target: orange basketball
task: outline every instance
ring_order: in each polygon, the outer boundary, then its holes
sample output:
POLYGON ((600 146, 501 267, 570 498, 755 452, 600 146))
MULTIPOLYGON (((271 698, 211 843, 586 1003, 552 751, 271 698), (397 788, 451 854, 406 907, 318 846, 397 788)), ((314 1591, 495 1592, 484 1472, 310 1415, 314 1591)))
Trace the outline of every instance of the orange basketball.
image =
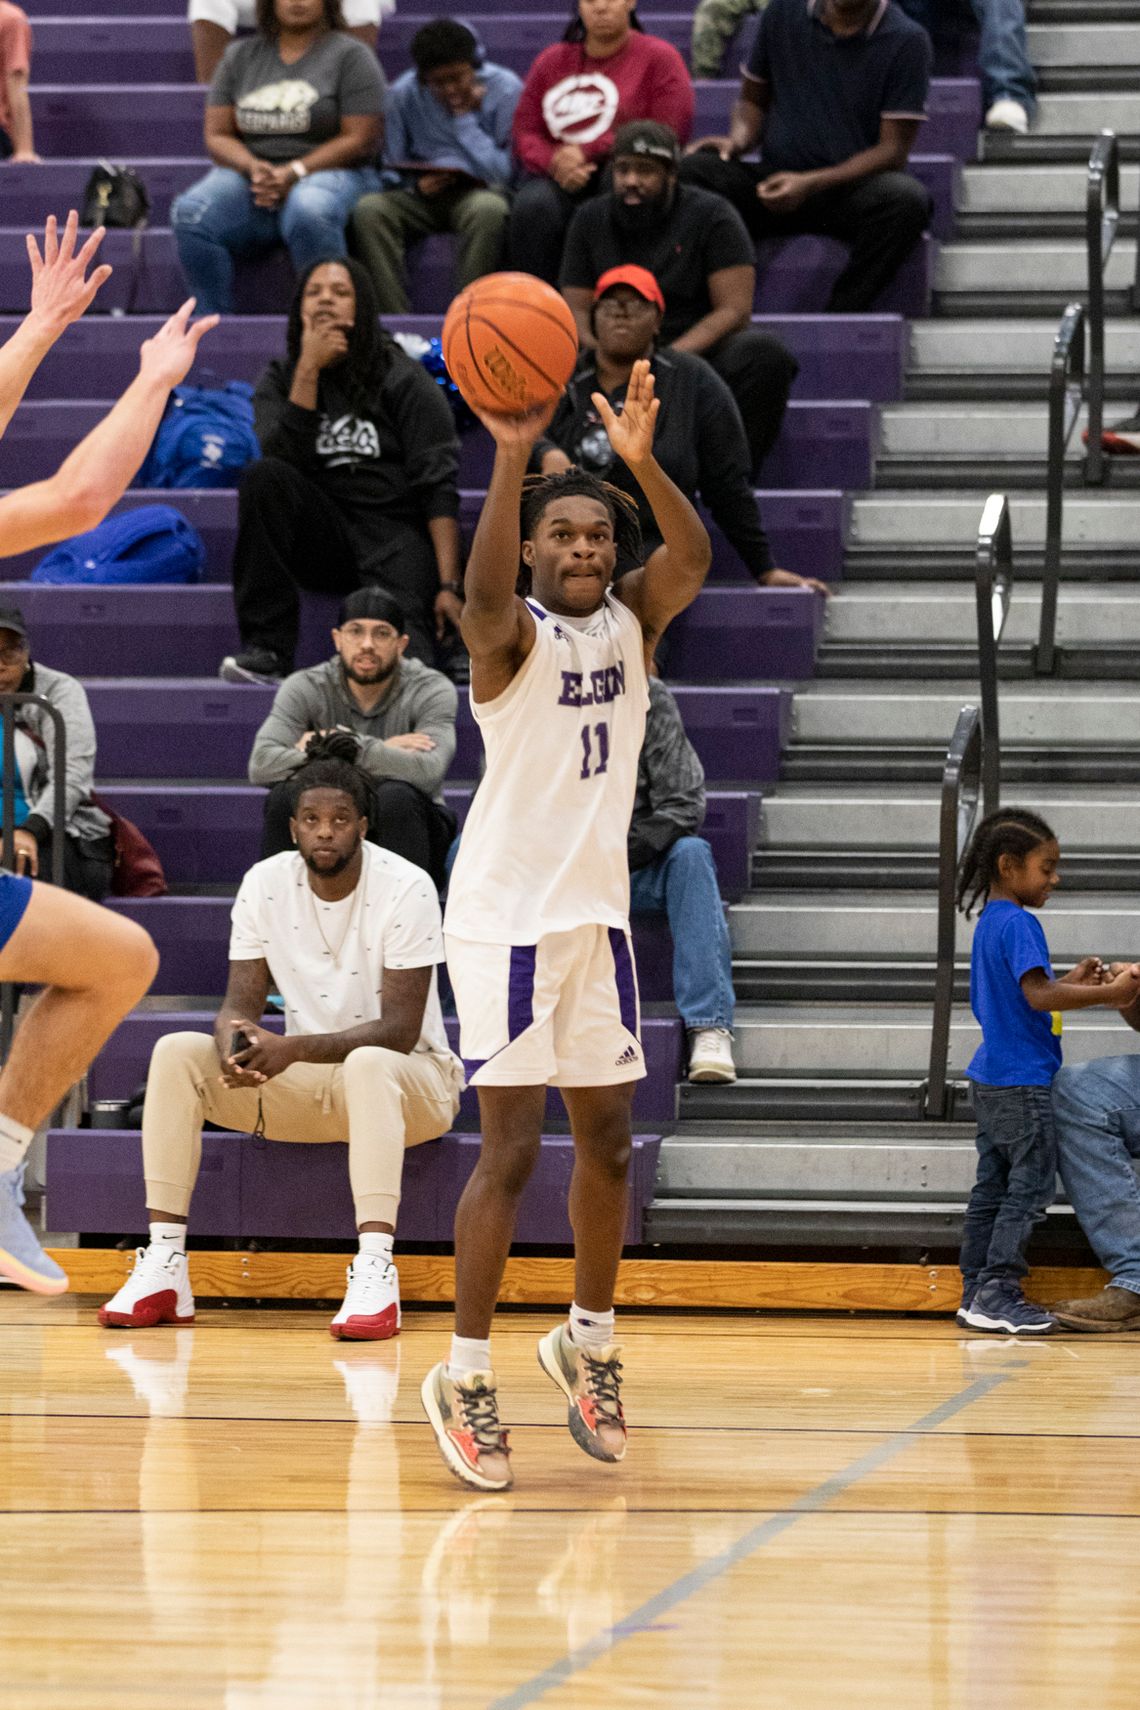
POLYGON ((561 391, 572 372, 578 353, 578 336, 573 314, 557 290, 530 274, 505 271, 483 277, 458 296, 449 307, 443 326, 441 340, 445 363, 462 396, 475 409, 506 415, 521 415, 539 407, 561 391))

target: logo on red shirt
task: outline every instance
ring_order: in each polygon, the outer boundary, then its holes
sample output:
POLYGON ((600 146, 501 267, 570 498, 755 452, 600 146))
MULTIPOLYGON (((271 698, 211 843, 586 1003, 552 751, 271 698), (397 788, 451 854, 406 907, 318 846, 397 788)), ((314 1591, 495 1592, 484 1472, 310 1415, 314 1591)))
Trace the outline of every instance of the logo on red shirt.
POLYGON ((591 72, 568 77, 553 85, 544 96, 542 106, 544 120, 551 135, 561 143, 584 145, 596 140, 611 127, 618 110, 619 90, 612 80, 604 75, 591 72))

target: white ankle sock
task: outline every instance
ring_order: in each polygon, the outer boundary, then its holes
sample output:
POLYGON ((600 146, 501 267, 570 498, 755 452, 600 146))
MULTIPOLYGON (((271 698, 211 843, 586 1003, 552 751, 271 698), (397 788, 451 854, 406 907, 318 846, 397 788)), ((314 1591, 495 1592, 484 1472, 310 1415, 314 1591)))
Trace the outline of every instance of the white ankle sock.
POLYGON ((0 1173, 10 1171, 22 1163, 34 1136, 35 1130, 17 1122, 12 1118, 0 1113, 0 1173))
POLYGON ((615 1316, 613 1308, 606 1312, 588 1312, 575 1303, 570 1307, 569 1320, 571 1339, 576 1345, 591 1351, 600 1351, 614 1340, 615 1316))
POLYGON ((164 1253, 175 1251, 185 1256, 187 1228, 186 1224, 152 1221, 149 1225, 150 1244, 152 1248, 162 1249, 164 1253))
POLYGON ((360 1254, 381 1258, 387 1263, 392 1262, 394 1237, 391 1233, 367 1232, 359 1235, 359 1250, 360 1254))
POLYGON ((453 1335, 447 1367, 447 1375, 451 1380, 479 1371, 491 1370, 490 1340, 470 1339, 453 1335))

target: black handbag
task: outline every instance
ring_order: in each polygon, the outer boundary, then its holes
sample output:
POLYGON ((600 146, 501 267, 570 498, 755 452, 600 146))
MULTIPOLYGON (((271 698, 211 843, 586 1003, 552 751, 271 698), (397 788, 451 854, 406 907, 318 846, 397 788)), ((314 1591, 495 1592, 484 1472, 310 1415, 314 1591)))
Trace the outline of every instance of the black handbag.
POLYGON ((84 227, 104 226, 111 228, 141 229, 147 224, 151 205, 149 194, 143 181, 132 169, 100 161, 93 170, 85 187, 79 223, 84 227))

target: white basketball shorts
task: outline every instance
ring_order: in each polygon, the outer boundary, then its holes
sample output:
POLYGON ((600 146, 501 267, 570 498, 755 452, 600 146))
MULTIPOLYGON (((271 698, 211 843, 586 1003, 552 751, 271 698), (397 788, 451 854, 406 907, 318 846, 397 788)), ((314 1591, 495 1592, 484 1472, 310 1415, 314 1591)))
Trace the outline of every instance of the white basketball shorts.
POLYGON ((552 1085, 566 1087, 606 1086, 645 1078, 646 1069, 639 1037, 640 1018, 635 966, 629 933, 620 929, 594 924, 544 936, 537 944, 512 947, 464 940, 445 933, 447 963, 461 1025, 460 1046, 469 1084, 487 1086, 552 1085))

